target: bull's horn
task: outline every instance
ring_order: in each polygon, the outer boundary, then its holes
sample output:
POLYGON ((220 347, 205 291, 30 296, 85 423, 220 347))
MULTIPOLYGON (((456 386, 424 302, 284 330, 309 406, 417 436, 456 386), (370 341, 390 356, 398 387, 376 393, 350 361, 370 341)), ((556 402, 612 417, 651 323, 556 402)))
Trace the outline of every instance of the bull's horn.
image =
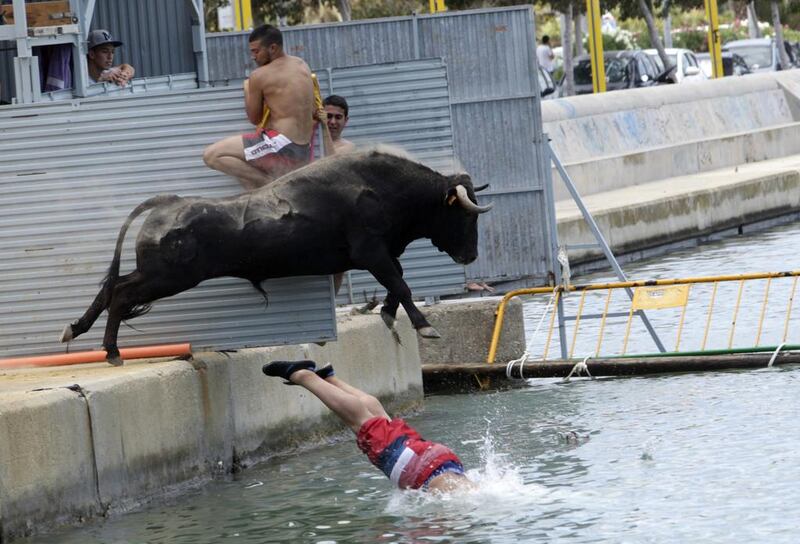
POLYGON ((487 184, 482 185, 477 187, 474 187, 474 192, 476 192, 476 193, 484 190, 488 188, 489 186, 488 182, 487 184))
POLYGON ((457 198, 462 208, 469 212, 480 214, 487 212, 493 207, 493 203, 485 206, 480 206, 474 203, 469 199, 467 191, 464 186, 459 184, 455 187, 457 198))

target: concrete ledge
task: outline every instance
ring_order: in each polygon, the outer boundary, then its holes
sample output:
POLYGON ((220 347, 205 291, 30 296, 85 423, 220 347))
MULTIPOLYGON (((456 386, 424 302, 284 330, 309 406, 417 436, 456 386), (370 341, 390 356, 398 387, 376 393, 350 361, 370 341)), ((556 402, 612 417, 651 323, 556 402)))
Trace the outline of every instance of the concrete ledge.
MULTIPOLYGON (((761 161, 775 159, 800 153, 800 122, 780 126, 648 149, 643 151, 563 164, 579 192, 583 196, 639 185, 668 178, 694 174, 761 161)), ((556 169, 552 168, 555 200, 570 199, 569 194, 556 169)))
MULTIPOLYGON (((795 157, 651 183, 632 188, 592 195, 584 201, 613 250, 619 254, 675 241, 797 211, 800 207, 800 157, 795 157)), ((594 238, 574 204, 570 202, 559 202, 557 208, 559 240, 568 245, 594 243, 594 238)), ((576 262, 598 259, 602 254, 599 249, 570 250, 570 259, 576 262)))
POLYGON ((283 452, 345 430, 318 400, 301 388, 287 387, 278 380, 265 378, 260 370, 264 362, 275 359, 311 358, 334 363, 338 374, 364 390, 381 398, 392 412, 414 410, 422 402, 422 380, 416 334, 403 314, 396 323, 402 344, 398 345, 377 314, 344 317, 339 324, 339 341, 322 347, 309 345, 248 349, 232 353, 196 353, 192 361, 140 361, 116 369, 105 364, 0 372, 0 540, 65 523, 77 523, 94 516, 128 509, 179 487, 208 480, 216 474, 234 470, 277 452, 283 452))
MULTIPOLYGON (((431 324, 440 332, 443 338, 436 340, 419 338, 421 362, 426 365, 437 364, 446 364, 485 363, 487 358, 495 321, 495 312, 501 297, 492 297, 475 300, 466 300, 444 303, 426 308, 426 316, 431 324)), ((506 361, 520 357, 526 349, 522 301, 515 298, 510 301, 506 308, 506 312, 496 359, 500 361, 506 361)))
POLYGON ((86 402, 78 392, 63 388, 52 390, 36 390, 4 394, 0 400, 0 530, 0 540, 9 535, 30 533, 42 524, 74 523, 101 512, 93 454, 94 452, 86 402))

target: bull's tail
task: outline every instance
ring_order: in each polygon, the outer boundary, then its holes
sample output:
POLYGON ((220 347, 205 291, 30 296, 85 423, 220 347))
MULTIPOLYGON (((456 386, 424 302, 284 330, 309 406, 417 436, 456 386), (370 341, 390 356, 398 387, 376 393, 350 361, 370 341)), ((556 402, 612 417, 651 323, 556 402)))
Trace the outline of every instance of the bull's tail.
POLYGON ((125 236, 130 226, 138 216, 155 207, 164 204, 172 202, 179 198, 177 195, 158 195, 139 204, 129 215, 120 230, 117 240, 114 256, 105 277, 102 282, 102 290, 105 291, 107 301, 110 301, 110 295, 119 277, 121 254, 125 236))
POLYGON ((179 198, 173 195, 160 195, 147 200, 135 208, 128 217, 121 228, 117 241, 115 253, 107 274, 101 284, 100 290, 92 303, 81 318, 72 323, 65 326, 60 337, 60 342, 68 342, 89 330, 101 313, 108 308, 111 302, 111 295, 119 277, 120 264, 122 247, 127 230, 135 219, 143 213, 159 205, 171 202, 179 198))

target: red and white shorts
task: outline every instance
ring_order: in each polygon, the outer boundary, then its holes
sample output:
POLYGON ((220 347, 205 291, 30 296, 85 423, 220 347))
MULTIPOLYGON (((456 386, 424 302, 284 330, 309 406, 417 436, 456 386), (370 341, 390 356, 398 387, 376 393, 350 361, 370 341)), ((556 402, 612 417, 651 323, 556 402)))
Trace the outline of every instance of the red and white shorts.
POLYGON ((311 144, 297 145, 287 137, 277 131, 260 129, 256 132, 242 135, 245 160, 271 176, 278 177, 309 163, 311 156, 311 144))

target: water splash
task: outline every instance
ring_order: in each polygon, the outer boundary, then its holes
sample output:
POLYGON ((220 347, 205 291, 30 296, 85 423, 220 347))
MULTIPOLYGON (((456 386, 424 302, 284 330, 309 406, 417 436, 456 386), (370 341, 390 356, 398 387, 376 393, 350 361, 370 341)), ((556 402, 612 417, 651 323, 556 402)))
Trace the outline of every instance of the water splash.
POLYGON ((448 493, 432 493, 421 491, 393 491, 384 511, 397 515, 417 516, 434 513, 457 512, 461 515, 478 514, 482 518, 492 513, 506 512, 520 508, 530 508, 547 490, 538 484, 524 482, 520 468, 509 461, 507 454, 497 451, 492 433, 487 429, 480 448, 480 466, 467 469, 466 474, 475 485, 473 489, 448 493))

